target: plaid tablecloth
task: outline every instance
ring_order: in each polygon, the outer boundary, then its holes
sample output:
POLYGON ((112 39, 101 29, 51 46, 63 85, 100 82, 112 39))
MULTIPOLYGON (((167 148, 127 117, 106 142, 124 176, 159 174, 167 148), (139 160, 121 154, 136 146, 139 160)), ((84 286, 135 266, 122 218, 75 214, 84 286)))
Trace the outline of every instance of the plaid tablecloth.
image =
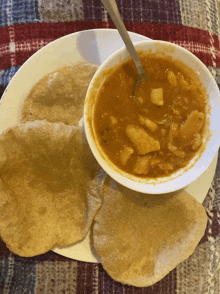
MULTIPOLYGON (((11 253, 0 239, 0 293, 20 294, 27 293, 90 293, 120 293, 189 294, 216 294, 220 293, 220 155, 219 158, 216 173, 204 202, 208 218, 208 225, 204 236, 191 257, 179 265, 162 280, 151 287, 139 288, 123 285, 112 280, 104 270, 100 264, 88 263, 69 259, 56 254, 51 251, 43 255, 32 258, 22 258, 11 253)), ((99 0, 0 0, 0 95, 21 65, 35 52, 53 40, 70 33, 83 30, 97 28, 114 28, 110 18, 99 0)), ((177 44, 189 50, 202 60, 207 66, 220 86, 220 0, 117 0, 119 10, 128 30, 144 35, 153 39, 166 40, 177 44)))

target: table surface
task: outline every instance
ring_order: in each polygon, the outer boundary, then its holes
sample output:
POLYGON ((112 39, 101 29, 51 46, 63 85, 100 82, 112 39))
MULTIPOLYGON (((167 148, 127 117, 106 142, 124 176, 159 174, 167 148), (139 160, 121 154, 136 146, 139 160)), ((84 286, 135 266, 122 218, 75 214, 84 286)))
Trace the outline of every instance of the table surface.
MULTIPOLYGON (((39 256, 28 258, 19 257, 8 250, 4 242, 0 240, 0 293, 22 294, 27 293, 117 293, 142 293, 171 294, 176 293, 180 294, 189 293, 199 294, 212 293, 216 294, 220 293, 220 153, 214 178, 203 204, 206 210, 208 217, 207 227, 204 235, 191 257, 180 264, 163 279, 151 287, 138 288, 121 284, 112 280, 105 271, 101 264, 83 262, 66 258, 51 251, 39 256)), ((95 28, 115 28, 109 16, 99 0, 2 0, 0 4, 0 97, 11 79, 23 63, 38 50, 52 41, 70 33, 95 28)), ((128 30, 154 39, 163 40, 175 43, 191 51, 207 66, 218 84, 220 84, 220 0, 118 0, 117 3, 124 22, 128 30)))

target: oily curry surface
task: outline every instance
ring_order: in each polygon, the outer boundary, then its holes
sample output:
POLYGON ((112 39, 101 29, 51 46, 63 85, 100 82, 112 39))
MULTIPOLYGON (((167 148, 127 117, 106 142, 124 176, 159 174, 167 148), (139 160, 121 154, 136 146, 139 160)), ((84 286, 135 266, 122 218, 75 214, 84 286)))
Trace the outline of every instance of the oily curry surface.
POLYGON ((94 126, 97 137, 102 149, 111 161, 122 170, 131 174, 142 177, 161 177, 166 176, 176 171, 181 168, 186 167, 189 162, 202 146, 203 133, 206 117, 206 93, 194 72, 178 61, 172 60, 171 57, 159 56, 155 54, 139 52, 140 58, 147 74, 150 78, 142 83, 138 89, 136 97, 132 97, 132 93, 137 75, 133 62, 130 59, 121 65, 116 66, 108 71, 104 82, 98 93, 94 111, 94 126))

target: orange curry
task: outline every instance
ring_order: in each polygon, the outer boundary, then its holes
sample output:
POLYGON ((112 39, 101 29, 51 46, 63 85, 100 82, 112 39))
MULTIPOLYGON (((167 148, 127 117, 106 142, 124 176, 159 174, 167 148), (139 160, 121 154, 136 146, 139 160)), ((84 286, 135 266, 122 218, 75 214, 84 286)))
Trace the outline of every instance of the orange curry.
POLYGON ((206 107, 206 93, 199 81, 195 79, 196 74, 180 62, 164 56, 139 52, 140 58, 147 74, 150 78, 142 83, 138 89, 136 97, 132 97, 132 93, 137 75, 133 62, 129 60, 121 65, 116 66, 108 71, 107 77, 98 93, 94 113, 94 122, 95 130, 100 144, 105 153, 112 162, 121 169, 131 174, 142 177, 157 177, 166 176, 186 166, 200 148, 202 144, 203 132, 206 115, 205 111, 206 107))

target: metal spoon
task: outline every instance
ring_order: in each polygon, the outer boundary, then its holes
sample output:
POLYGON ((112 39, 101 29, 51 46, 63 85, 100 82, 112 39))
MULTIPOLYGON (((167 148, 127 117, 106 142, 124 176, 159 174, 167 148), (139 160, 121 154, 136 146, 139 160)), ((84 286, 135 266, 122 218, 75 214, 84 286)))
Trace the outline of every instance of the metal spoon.
POLYGON ((136 92, 140 84, 144 79, 148 79, 150 77, 145 74, 145 71, 136 51, 127 31, 124 24, 122 20, 116 3, 115 0, 101 0, 103 4, 107 10, 113 21, 120 35, 123 40, 130 55, 133 60, 138 72, 138 77, 136 81, 136 83, 133 90, 133 96, 135 97, 136 92))

